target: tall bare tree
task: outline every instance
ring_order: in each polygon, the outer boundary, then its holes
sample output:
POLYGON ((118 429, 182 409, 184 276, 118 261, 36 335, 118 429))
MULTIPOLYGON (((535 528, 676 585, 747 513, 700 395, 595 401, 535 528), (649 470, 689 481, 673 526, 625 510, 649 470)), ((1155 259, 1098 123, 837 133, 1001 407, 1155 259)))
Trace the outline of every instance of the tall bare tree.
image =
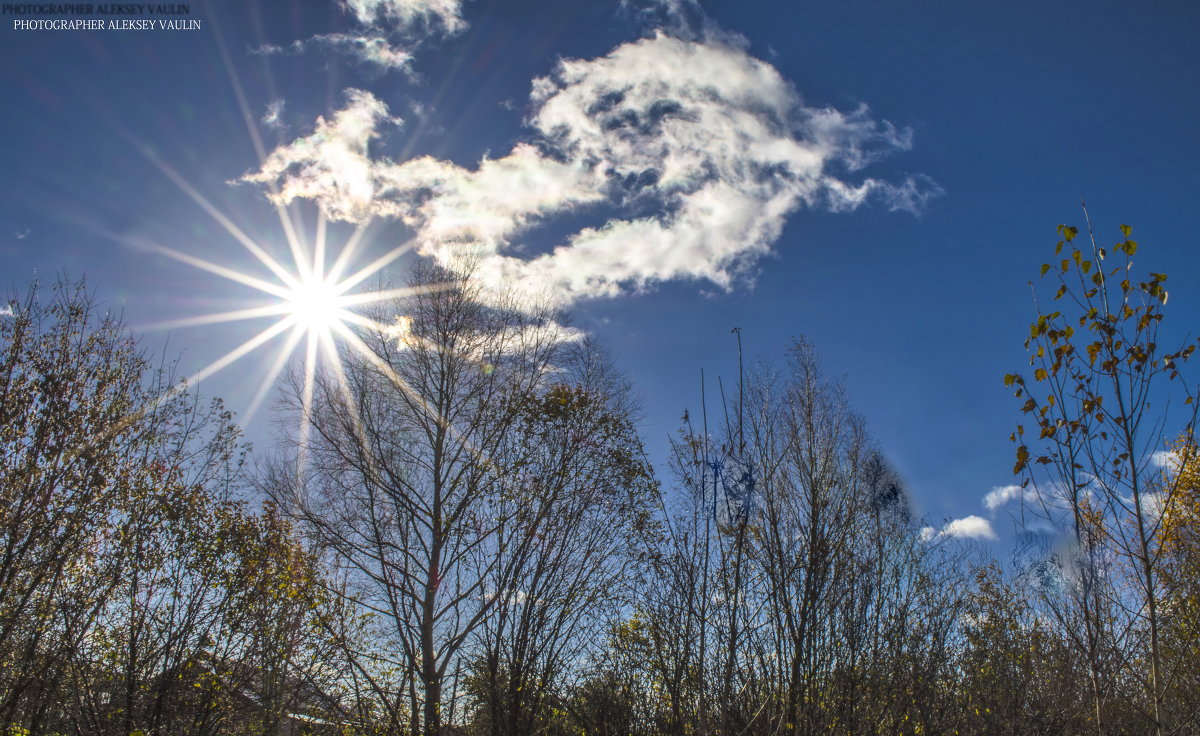
MULTIPOLYGON (((494 295, 484 296, 469 278, 425 266, 414 273, 411 299, 394 305, 397 312, 378 315, 379 322, 404 326, 363 335, 360 352, 347 352, 342 373, 326 371, 317 378, 312 409, 304 417, 311 439, 301 450, 307 464, 299 475, 277 465, 268 484, 276 498, 352 577, 354 602, 374 615, 378 638, 370 654, 357 657, 360 671, 387 704, 392 722, 415 733, 440 734, 460 677, 470 671, 472 647, 490 614, 512 610, 513 596, 565 594, 573 576, 596 576, 585 556, 604 549, 580 549, 577 534, 595 534, 594 514, 608 505, 612 514, 629 506, 628 494, 646 478, 629 429, 617 415, 605 414, 605 397, 562 383, 558 375, 570 356, 556 315, 524 303, 498 303, 494 295), (623 474, 630 489, 603 485, 623 474), (391 683, 378 675, 391 669, 391 683)), ((541 613, 575 611, 585 601, 573 600, 535 609, 541 613)), ((548 625, 564 636, 571 616, 548 625)), ((296 411, 305 410, 298 390, 296 411)))

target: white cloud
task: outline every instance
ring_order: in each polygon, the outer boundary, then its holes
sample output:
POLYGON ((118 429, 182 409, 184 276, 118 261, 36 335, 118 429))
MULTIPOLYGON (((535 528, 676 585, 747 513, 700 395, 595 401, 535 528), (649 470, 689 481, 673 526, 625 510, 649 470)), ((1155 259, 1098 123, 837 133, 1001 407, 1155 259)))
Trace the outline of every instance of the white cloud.
POLYGON ((0 308, 0 317, 8 317, 15 316, 14 308, 12 304, 7 304, 0 308))
POLYGON ((976 539, 997 540, 997 536, 988 520, 976 515, 970 515, 964 518, 952 520, 944 525, 940 531, 931 526, 924 527, 919 531, 920 540, 928 542, 935 541, 947 538, 956 539, 976 539))
POLYGON ((267 127, 272 129, 279 130, 285 127, 282 121, 282 115, 285 104, 283 100, 277 99, 269 103, 260 122, 267 127))
POLYGON ((379 135, 379 127, 386 124, 400 125, 401 121, 388 115, 387 108, 369 93, 351 89, 347 91, 347 105, 329 120, 318 117, 313 134, 276 149, 264 161, 258 173, 244 177, 246 181, 266 183, 277 179, 283 182, 278 198, 284 202, 299 198, 319 198, 330 215, 336 219, 352 220, 363 219, 375 206, 376 194, 375 175, 367 155, 368 143, 379 135))
POLYGON ((376 65, 388 70, 409 71, 414 56, 409 50, 392 45, 388 39, 380 35, 361 35, 342 33, 332 33, 314 36, 310 41, 328 46, 333 49, 344 51, 363 62, 376 65))
POLYGON ((728 43, 688 41, 661 35, 617 47, 599 59, 562 61, 553 75, 534 80, 529 120, 534 135, 501 158, 484 158, 473 170, 428 157, 399 162, 371 155, 370 144, 390 118, 385 105, 367 92, 350 90, 350 104, 328 121, 320 118, 313 134, 273 151, 260 170, 243 178, 257 183, 279 182, 278 199, 313 198, 332 218, 359 221, 376 216, 400 219, 416 230, 422 253, 449 267, 469 253, 477 276, 491 286, 507 285, 555 295, 561 304, 588 297, 612 296, 671 279, 704 279, 726 290, 772 248, 791 212, 807 207, 849 212, 873 198, 893 209, 917 210, 940 190, 928 180, 913 177, 896 184, 872 178, 844 179, 883 155, 911 147, 911 133, 871 118, 865 106, 849 112, 805 105, 793 87, 771 66, 728 43), (618 213, 599 226, 579 229, 547 254, 519 258, 519 236, 543 220, 602 203, 618 213))
POLYGON ((692 38, 696 37, 703 31, 715 32, 717 30, 701 8, 697 0, 620 0, 619 4, 622 9, 632 13, 649 26, 669 29, 672 35, 679 37, 692 38))
POLYGON ((1172 451, 1156 451, 1151 455, 1150 462, 1153 467, 1169 471, 1173 471, 1177 462, 1177 454, 1172 451))
POLYGON ((409 72, 414 57, 411 50, 395 45, 386 37, 376 32, 368 33, 333 33, 317 35, 305 40, 297 40, 286 46, 264 45, 257 48, 256 53, 268 55, 275 55, 289 52, 301 53, 315 46, 324 47, 336 52, 344 53, 362 62, 380 67, 385 70, 409 72))
POLYGON ((1152 524, 1157 522, 1165 510, 1168 498, 1167 494, 1159 492, 1146 492, 1141 495, 1143 511, 1148 517, 1148 522, 1152 524))
POLYGON ((415 50, 424 38, 453 35, 465 29, 467 25, 461 15, 461 0, 341 0, 342 8, 354 17, 354 27, 350 32, 322 34, 284 46, 267 44, 257 48, 256 52, 262 54, 280 54, 288 51, 299 53, 316 46, 346 54, 362 62, 380 67, 384 70, 410 72, 415 50))
POLYGON ((974 515, 970 515, 963 518, 954 520, 944 525, 938 536, 961 539, 983 539, 994 540, 998 538, 987 519, 974 515))
POLYGON ((389 25, 405 30, 421 29, 430 32, 455 33, 467 28, 461 14, 461 0, 343 0, 343 7, 354 16, 357 21, 365 25, 389 25))
POLYGON ((1018 500, 1025 498, 1031 498, 1035 495, 1031 492, 1027 494, 1026 489, 1018 485, 1008 485, 1004 486, 996 486, 986 495, 983 502, 985 507, 991 512, 1011 501, 1018 500))

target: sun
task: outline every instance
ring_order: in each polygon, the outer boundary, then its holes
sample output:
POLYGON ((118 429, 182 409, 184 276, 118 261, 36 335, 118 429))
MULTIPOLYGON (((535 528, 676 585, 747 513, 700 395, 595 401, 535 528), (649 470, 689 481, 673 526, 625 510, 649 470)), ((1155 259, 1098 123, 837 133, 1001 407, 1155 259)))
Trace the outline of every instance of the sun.
MULTIPOLYGON (((361 336, 361 330, 391 337, 395 331, 395 325, 383 325, 356 310, 366 305, 408 297, 435 287, 359 290, 360 284, 412 249, 410 242, 395 247, 347 275, 370 224, 362 222, 331 259, 327 256, 326 217, 320 212, 310 248, 305 245, 310 240, 301 237, 290 212, 281 207, 279 213, 291 260, 280 260, 215 210, 199 193, 189 188, 189 192, 273 277, 255 275, 253 270, 222 265, 161 245, 149 246, 166 256, 249 287, 267 298, 261 306, 196 316, 145 326, 150 329, 172 329, 267 318, 274 320, 256 334, 189 377, 185 384, 191 386, 272 342, 278 344, 278 351, 241 420, 248 424, 296 354, 302 354, 302 410, 307 417, 312 401, 314 381, 321 364, 341 383, 344 374, 343 355, 350 352, 374 364, 380 361, 361 336)), ((301 421, 301 444, 304 440, 306 423, 301 421)))
POLYGON ((288 314, 297 326, 308 331, 327 331, 345 323, 346 319, 352 317, 346 310, 344 306, 348 300, 343 297, 334 281, 321 275, 313 275, 290 290, 284 301, 288 314))
MULTIPOLYGON (((257 306, 147 325, 143 329, 170 329, 251 320, 273 319, 268 326, 162 394, 160 403, 272 342, 278 347, 274 360, 263 375, 256 394, 240 418, 243 426, 248 425, 284 370, 301 354, 301 416, 299 424, 299 474, 303 474, 315 385, 320 365, 328 369, 334 388, 351 409, 358 423, 347 383, 343 356, 353 356, 370 364, 416 401, 422 400, 368 344, 363 336, 370 334, 397 341, 401 346, 415 344, 409 317, 397 317, 391 324, 381 324, 359 310, 364 306, 413 297, 422 293, 454 287, 450 284, 433 284, 410 288, 363 290, 361 284, 413 249, 415 240, 395 245, 362 266, 359 248, 372 221, 362 221, 338 249, 327 249, 327 212, 319 209, 315 230, 305 232, 296 213, 280 200, 278 189, 271 185, 271 199, 290 258, 278 258, 203 195, 188 179, 128 131, 119 130, 130 144, 212 218, 258 262, 247 267, 216 263, 159 243, 138 240, 137 245, 250 288, 267 298, 257 306), (271 273, 263 276, 262 267, 271 273)), ((217 40, 227 74, 253 146, 261 162, 267 153, 229 55, 218 34, 217 40)))

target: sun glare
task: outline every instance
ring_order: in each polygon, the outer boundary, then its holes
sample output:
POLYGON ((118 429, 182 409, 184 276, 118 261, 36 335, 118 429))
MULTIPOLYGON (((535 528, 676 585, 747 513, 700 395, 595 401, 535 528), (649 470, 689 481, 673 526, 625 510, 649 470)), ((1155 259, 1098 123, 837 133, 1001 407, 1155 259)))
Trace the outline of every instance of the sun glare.
MULTIPOLYGON (((323 364, 339 384, 343 381, 342 352, 353 353, 374 364, 379 361, 359 333, 359 329, 392 338, 394 325, 382 325, 355 310, 361 306, 415 295, 416 290, 409 288, 358 291, 354 288, 412 249, 409 244, 402 244, 348 275, 344 275, 367 231, 367 224, 360 225, 328 264, 326 257, 326 222, 323 213, 319 218, 311 251, 297 234, 297 227, 286 208, 278 208, 292 262, 280 261, 219 213, 195 190, 185 186, 185 190, 215 217, 247 251, 273 274, 274 278, 255 277, 251 269, 243 270, 215 263, 165 246, 154 246, 161 254, 250 287, 269 297, 266 305, 192 317, 148 326, 154 328, 178 328, 273 317, 272 323, 192 376, 187 383, 191 385, 221 370, 250 353, 274 340, 280 348, 242 419, 248 423, 297 352, 303 357, 303 412, 309 411, 318 369, 323 364)), ((301 422, 301 445, 305 440, 305 422, 301 422)))
POLYGON ((308 330, 328 330, 344 321, 344 312, 343 301, 335 283, 328 279, 314 276, 291 290, 285 300, 290 315, 297 325, 308 330))
MULTIPOLYGON (((343 357, 352 355, 371 364, 401 390, 421 402, 420 398, 371 348, 363 337, 370 333, 408 345, 412 342, 410 317, 400 317, 395 324, 381 324, 356 310, 368 305, 405 298, 452 286, 442 283, 413 288, 360 290, 360 285, 412 249, 412 241, 392 247, 354 271, 350 271, 370 223, 362 222, 340 248, 327 259, 327 216, 321 210, 311 238, 301 236, 302 229, 289 207, 272 198, 290 257, 280 259, 245 232, 154 151, 123 130, 129 143, 195 202, 256 260, 245 267, 219 264, 157 243, 138 243, 171 258, 254 289, 269 298, 265 304, 145 326, 151 328, 191 327, 254 319, 273 319, 272 323, 165 393, 163 399, 199 382, 273 341, 278 349, 241 421, 248 425, 284 370, 300 355, 302 416, 299 425, 298 473, 304 474, 311 412, 320 368, 327 368, 332 388, 352 407, 343 357), (264 266, 271 276, 261 275, 264 266)), ((218 33, 217 42, 227 74, 247 126, 248 135, 261 161, 267 154, 226 47, 218 33)))

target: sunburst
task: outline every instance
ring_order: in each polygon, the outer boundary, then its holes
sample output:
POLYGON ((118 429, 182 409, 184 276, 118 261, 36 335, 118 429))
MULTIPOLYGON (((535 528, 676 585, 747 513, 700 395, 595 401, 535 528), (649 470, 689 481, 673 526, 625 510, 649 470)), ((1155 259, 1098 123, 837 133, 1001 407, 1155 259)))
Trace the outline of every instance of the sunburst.
MULTIPOLYGON (((163 255, 251 288, 268 298, 267 303, 255 307, 198 315, 145 327, 167 329, 274 318, 273 323, 191 375, 187 380, 165 393, 164 399, 222 370, 287 333, 242 418, 243 426, 249 423, 297 352, 303 351, 301 398, 302 416, 299 423, 300 473, 304 472, 316 378, 320 365, 327 367, 343 400, 351 411, 361 442, 363 426, 349 394, 343 355, 352 355, 371 364, 411 399, 433 411, 364 340, 363 330, 405 344, 424 341, 411 336, 411 318, 400 316, 392 324, 381 324, 356 310, 364 306, 454 287, 448 284, 360 291, 361 284, 413 249, 412 240, 392 248, 347 275, 371 222, 361 222, 331 260, 327 256, 327 218, 323 210, 319 211, 311 250, 275 186, 269 184, 270 194, 291 259, 280 259, 239 227, 173 167, 128 132, 118 127, 128 142, 186 194, 272 275, 265 279, 248 270, 224 265, 157 243, 139 243, 163 255)), ((218 31, 218 48, 248 133, 261 162, 267 153, 225 44, 218 31)))
MULTIPOLYGON (((174 329, 266 318, 275 318, 269 325, 190 376, 187 384, 194 384, 222 370, 280 336, 287 334, 242 419, 249 423, 280 375, 299 350, 304 354, 302 399, 301 446, 305 446, 315 378, 319 364, 326 364, 345 391, 342 355, 346 349, 375 364, 380 360, 356 331, 360 327, 388 336, 394 329, 356 311, 364 305, 409 297, 439 286, 359 291, 357 286, 412 249, 409 243, 398 246, 349 275, 343 275, 363 239, 368 224, 360 225, 340 250, 332 265, 326 262, 326 217, 319 216, 313 252, 308 253, 296 235, 296 227, 284 227, 293 261, 283 263, 217 212, 205 198, 167 169, 167 174, 207 211, 264 266, 275 276, 271 280, 161 245, 149 246, 165 256, 249 287, 267 297, 269 302, 260 306, 200 315, 146 326, 151 329, 174 329)), ((291 225, 290 213, 280 207, 280 216, 291 225)), ((401 381, 388 369, 393 381, 401 381)))

